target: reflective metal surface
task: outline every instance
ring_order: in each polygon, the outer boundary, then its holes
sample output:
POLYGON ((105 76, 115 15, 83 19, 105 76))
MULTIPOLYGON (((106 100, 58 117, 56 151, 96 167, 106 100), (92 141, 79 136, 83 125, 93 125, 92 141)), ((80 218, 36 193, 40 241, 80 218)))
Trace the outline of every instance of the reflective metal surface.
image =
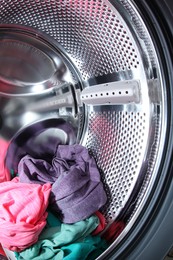
POLYGON ((5 163, 6 167, 11 170, 16 174, 18 173, 18 163, 28 152, 32 157, 37 158, 43 157, 48 159, 54 156, 53 152, 54 152, 58 144, 68 144, 70 145, 76 143, 76 136, 77 130, 70 124, 64 120, 59 118, 48 118, 50 119, 41 120, 35 123, 31 124, 23 129, 22 129, 15 134, 11 141, 7 151, 5 163), (43 148, 47 146, 47 150, 43 148))
POLYGON ((26 28, 19 28, 15 26, 0 28, 0 102, 1 130, 0 135, 7 140, 10 140, 17 131, 29 124, 45 118, 57 118, 61 117, 71 122, 71 123, 76 129, 77 125, 80 133, 80 123, 77 114, 82 108, 78 108, 76 101, 75 94, 80 90, 80 81, 72 66, 68 64, 66 59, 63 55, 60 50, 52 46, 45 40, 39 38, 35 31, 30 29, 30 31, 26 28))
POLYGON ((12 94, 16 95, 29 94, 34 94, 36 93, 41 94, 44 90, 48 89, 62 81, 69 79, 70 75, 69 71, 63 61, 54 50, 44 43, 36 38, 28 35, 22 35, 22 33, 13 32, 2 30, 0 37, 0 71, 1 93, 4 94, 12 94))
POLYGON ((96 159, 108 198, 108 203, 101 209, 109 225, 115 220, 120 219, 125 221, 126 226, 124 230, 114 243, 112 247, 120 241, 131 228, 143 207, 157 176, 164 143, 166 123, 165 116, 166 112, 165 91, 163 87, 162 80, 157 53, 151 37, 132 1, 123 0, 107 1, 101 0, 43 1, 39 0, 15 1, 6 0, 1 4, 0 15, 0 104, 0 137, 10 141, 19 130, 37 121, 52 118, 61 118, 71 124, 76 130, 76 141, 86 146, 96 159), (124 98, 119 102, 112 97, 110 104, 107 98, 103 100, 96 97, 94 103, 91 95, 103 92, 102 86, 108 84, 108 89, 112 93, 114 85, 124 86, 125 82, 138 82, 136 90, 137 95, 133 93, 130 103, 124 102, 124 98), (84 94, 89 90, 90 102, 86 102, 84 94))

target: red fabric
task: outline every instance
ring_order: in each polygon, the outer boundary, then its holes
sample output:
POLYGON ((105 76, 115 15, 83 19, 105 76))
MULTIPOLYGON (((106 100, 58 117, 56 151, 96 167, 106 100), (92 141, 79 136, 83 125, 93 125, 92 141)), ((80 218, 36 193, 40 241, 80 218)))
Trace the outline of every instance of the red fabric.
POLYGON ((103 231, 106 225, 106 221, 105 218, 101 212, 97 211, 96 213, 95 211, 95 215, 99 218, 99 222, 100 222, 98 226, 92 233, 92 235, 96 235, 100 233, 102 231, 103 231))
POLYGON ((2 139, 0 139, 0 183, 2 182, 9 181, 11 179, 9 171, 5 168, 4 162, 7 150, 9 143, 6 141, 2 139))
POLYGON ((119 221, 117 222, 113 222, 110 226, 105 232, 103 235, 103 238, 107 241, 111 243, 112 242, 118 237, 125 227, 125 223, 123 221, 119 221))
POLYGON ((0 243, 0 255, 6 256, 4 251, 0 243))

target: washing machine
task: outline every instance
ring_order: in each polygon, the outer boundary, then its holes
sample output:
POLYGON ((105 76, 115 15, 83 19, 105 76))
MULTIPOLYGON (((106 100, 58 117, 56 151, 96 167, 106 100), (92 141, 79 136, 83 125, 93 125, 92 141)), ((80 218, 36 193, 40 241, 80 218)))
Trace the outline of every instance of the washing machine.
MULTIPOLYGON (((108 231, 116 223, 124 223, 116 228, 109 247, 96 259, 163 260, 173 246, 173 137, 173 66, 172 62, 173 54, 172 44, 173 18, 173 2, 169 0, 139 0, 12 0, 0 0, 0 134, 2 139, 10 142, 20 130, 38 121, 56 118, 61 118, 70 123, 74 127, 76 135, 76 142, 88 148, 94 157, 98 167, 108 199, 106 204, 101 210, 105 217, 108 231)), ((9 258, 13 259, 13 253, 6 251, 9 258)))

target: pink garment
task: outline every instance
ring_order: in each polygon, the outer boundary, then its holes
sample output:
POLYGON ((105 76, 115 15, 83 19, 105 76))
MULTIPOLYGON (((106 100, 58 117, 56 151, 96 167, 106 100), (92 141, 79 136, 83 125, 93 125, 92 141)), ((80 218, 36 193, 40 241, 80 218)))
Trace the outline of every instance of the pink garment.
POLYGON ((9 143, 6 141, 2 139, 0 139, 0 183, 5 181, 9 181, 11 179, 10 174, 10 173, 5 166, 4 163, 5 158, 7 150, 9 143))
POLYGON ((19 252, 37 242, 39 235, 45 226, 46 222, 47 214, 46 209, 48 205, 48 201, 50 193, 51 188, 51 184, 47 183, 43 185, 35 184, 30 184, 20 183, 17 177, 11 181, 0 183, 0 242, 4 247, 10 250, 19 252))
POLYGON ((95 215, 99 218, 99 224, 96 229, 92 232, 92 235, 97 235, 102 231, 103 231, 106 225, 106 220, 103 214, 99 211, 97 211, 96 213, 95 211, 95 215))

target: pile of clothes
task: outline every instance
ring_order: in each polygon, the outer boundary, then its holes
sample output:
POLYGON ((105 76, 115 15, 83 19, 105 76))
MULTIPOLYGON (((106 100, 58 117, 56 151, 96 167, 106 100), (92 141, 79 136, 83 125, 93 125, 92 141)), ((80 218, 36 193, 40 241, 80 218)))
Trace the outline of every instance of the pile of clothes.
MULTIPOLYGON (((63 143, 65 134, 58 138, 52 134, 45 135, 44 131, 39 131, 43 126, 39 123, 33 128, 20 133, 15 140, 9 143, 0 138, 0 242, 4 247, 14 252, 16 259, 21 260, 45 260, 52 259, 59 260, 63 259, 68 260, 94 259, 107 249, 108 245, 113 242, 125 227, 124 222, 120 221, 113 222, 110 226, 107 224, 104 216, 101 212, 101 208, 107 202, 107 198, 96 163, 94 159, 86 148, 79 144, 63 143)), ((73 131, 68 123, 61 122, 61 130, 66 131, 67 136, 74 136, 73 131)))
POLYGON ((10 172, 15 172, 16 169, 7 169, 4 164, 7 149, 9 144, 2 140, 0 140, 1 153, 0 168, 0 243, 6 248, 15 252, 16 259, 72 259, 93 259, 103 252, 108 246, 106 240, 99 235, 106 225, 105 218, 99 209, 106 203, 107 199, 97 166, 95 161, 86 148, 79 144, 61 144, 58 142, 47 142, 48 147, 39 146, 30 145, 30 150, 26 150, 22 157, 17 154, 21 147, 20 146, 18 151, 13 150, 16 153, 17 176, 11 176, 10 172), (46 155, 49 148, 49 156, 46 155))

